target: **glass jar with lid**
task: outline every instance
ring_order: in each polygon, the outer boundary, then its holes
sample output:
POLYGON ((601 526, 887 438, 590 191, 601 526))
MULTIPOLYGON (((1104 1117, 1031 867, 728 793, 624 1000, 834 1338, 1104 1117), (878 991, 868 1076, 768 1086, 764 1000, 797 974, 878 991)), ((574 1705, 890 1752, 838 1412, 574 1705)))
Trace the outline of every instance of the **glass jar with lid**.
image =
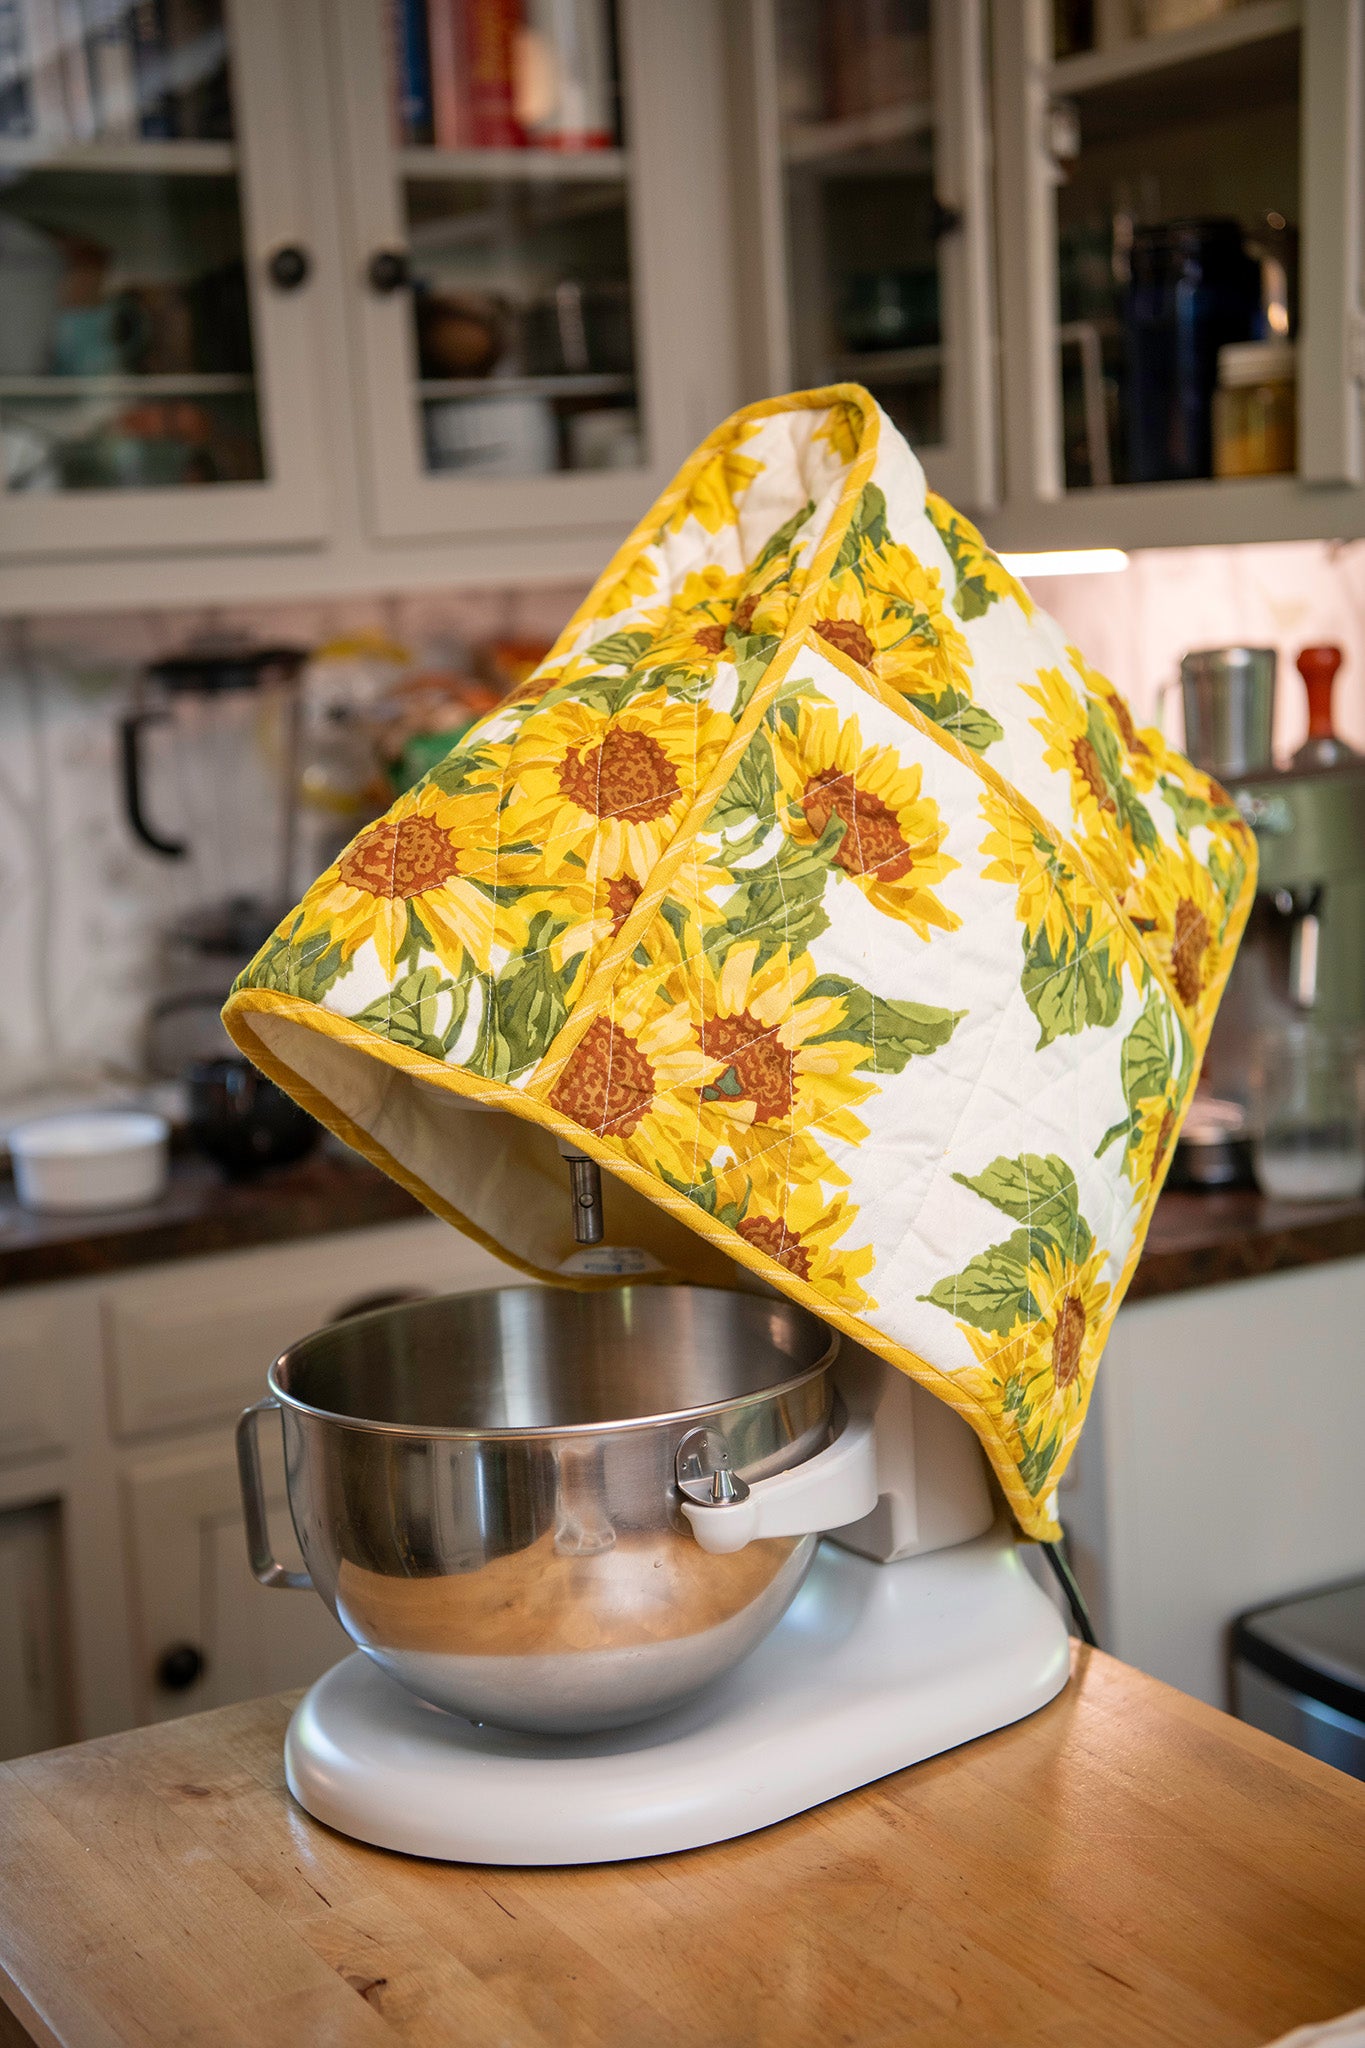
POLYGON ((1293 341, 1274 339, 1223 345, 1218 354, 1218 381, 1213 407, 1214 475, 1221 478, 1291 473, 1296 465, 1296 350, 1293 341))

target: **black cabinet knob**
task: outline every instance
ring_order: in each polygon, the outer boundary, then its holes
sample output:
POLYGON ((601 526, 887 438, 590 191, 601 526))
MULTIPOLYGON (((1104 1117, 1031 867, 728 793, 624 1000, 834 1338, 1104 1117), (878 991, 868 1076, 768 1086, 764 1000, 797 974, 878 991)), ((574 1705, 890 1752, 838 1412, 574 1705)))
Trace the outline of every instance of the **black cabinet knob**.
POLYGON ((372 255, 367 266, 367 275, 370 286, 377 294, 388 295, 405 287, 410 281, 410 268, 406 252, 395 250, 379 250, 372 255))
POLYGON ((963 225, 963 214, 960 210, 944 204, 935 194, 931 203, 929 229, 930 238, 935 242, 960 231, 963 225))
POLYGON ((307 279, 311 270, 311 261, 308 253, 301 245, 285 244, 276 249, 268 259, 267 272, 272 283, 281 291, 297 290, 307 279))
POLYGON ((194 1684, 205 1672, 205 1660, 202 1651, 190 1643, 181 1643, 170 1646, 163 1652, 156 1666, 157 1684, 164 1690, 175 1692, 184 1691, 194 1684))

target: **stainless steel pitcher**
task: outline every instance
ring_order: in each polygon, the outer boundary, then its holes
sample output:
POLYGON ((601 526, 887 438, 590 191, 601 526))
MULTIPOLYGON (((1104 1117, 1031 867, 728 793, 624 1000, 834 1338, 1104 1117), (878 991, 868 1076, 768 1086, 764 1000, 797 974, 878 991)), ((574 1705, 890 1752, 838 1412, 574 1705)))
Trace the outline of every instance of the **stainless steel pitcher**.
POLYGON ((1277 657, 1275 648, 1234 647, 1192 650, 1181 661, 1181 682, 1185 730, 1185 751, 1197 767, 1221 779, 1255 773, 1271 765, 1277 657))

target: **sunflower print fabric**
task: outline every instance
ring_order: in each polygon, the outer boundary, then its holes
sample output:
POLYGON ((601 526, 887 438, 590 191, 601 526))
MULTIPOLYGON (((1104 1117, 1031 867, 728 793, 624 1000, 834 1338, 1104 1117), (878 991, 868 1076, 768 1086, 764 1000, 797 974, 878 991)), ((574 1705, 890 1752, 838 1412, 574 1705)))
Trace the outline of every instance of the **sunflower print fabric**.
POLYGON ((1055 1535, 1054 1490, 1080 1432, 1102 1345, 1136 1263, 1254 888, 1254 842, 1220 789, 1145 727, 1011 577, 967 521, 926 489, 918 462, 864 390, 845 385, 752 406, 711 435, 619 553, 538 672, 340 855, 242 976, 224 1015, 237 1044, 310 1108, 444 1215, 540 1278, 605 1286, 614 1276, 574 1258, 555 1138, 569 1138, 609 1168, 608 1230, 647 1273, 722 1281, 736 1260, 910 1374, 969 1420, 1024 1531, 1055 1535))

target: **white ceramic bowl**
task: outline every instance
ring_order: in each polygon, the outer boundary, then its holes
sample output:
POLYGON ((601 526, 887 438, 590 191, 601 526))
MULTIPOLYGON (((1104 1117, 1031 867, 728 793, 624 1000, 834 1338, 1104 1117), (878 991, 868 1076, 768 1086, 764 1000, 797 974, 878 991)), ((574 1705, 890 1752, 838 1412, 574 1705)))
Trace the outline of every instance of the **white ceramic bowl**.
POLYGON ((159 1115, 138 1111, 91 1111, 50 1116, 15 1127, 8 1136, 18 1201, 29 1210, 53 1212, 131 1208, 156 1200, 167 1180, 169 1124, 159 1115))

